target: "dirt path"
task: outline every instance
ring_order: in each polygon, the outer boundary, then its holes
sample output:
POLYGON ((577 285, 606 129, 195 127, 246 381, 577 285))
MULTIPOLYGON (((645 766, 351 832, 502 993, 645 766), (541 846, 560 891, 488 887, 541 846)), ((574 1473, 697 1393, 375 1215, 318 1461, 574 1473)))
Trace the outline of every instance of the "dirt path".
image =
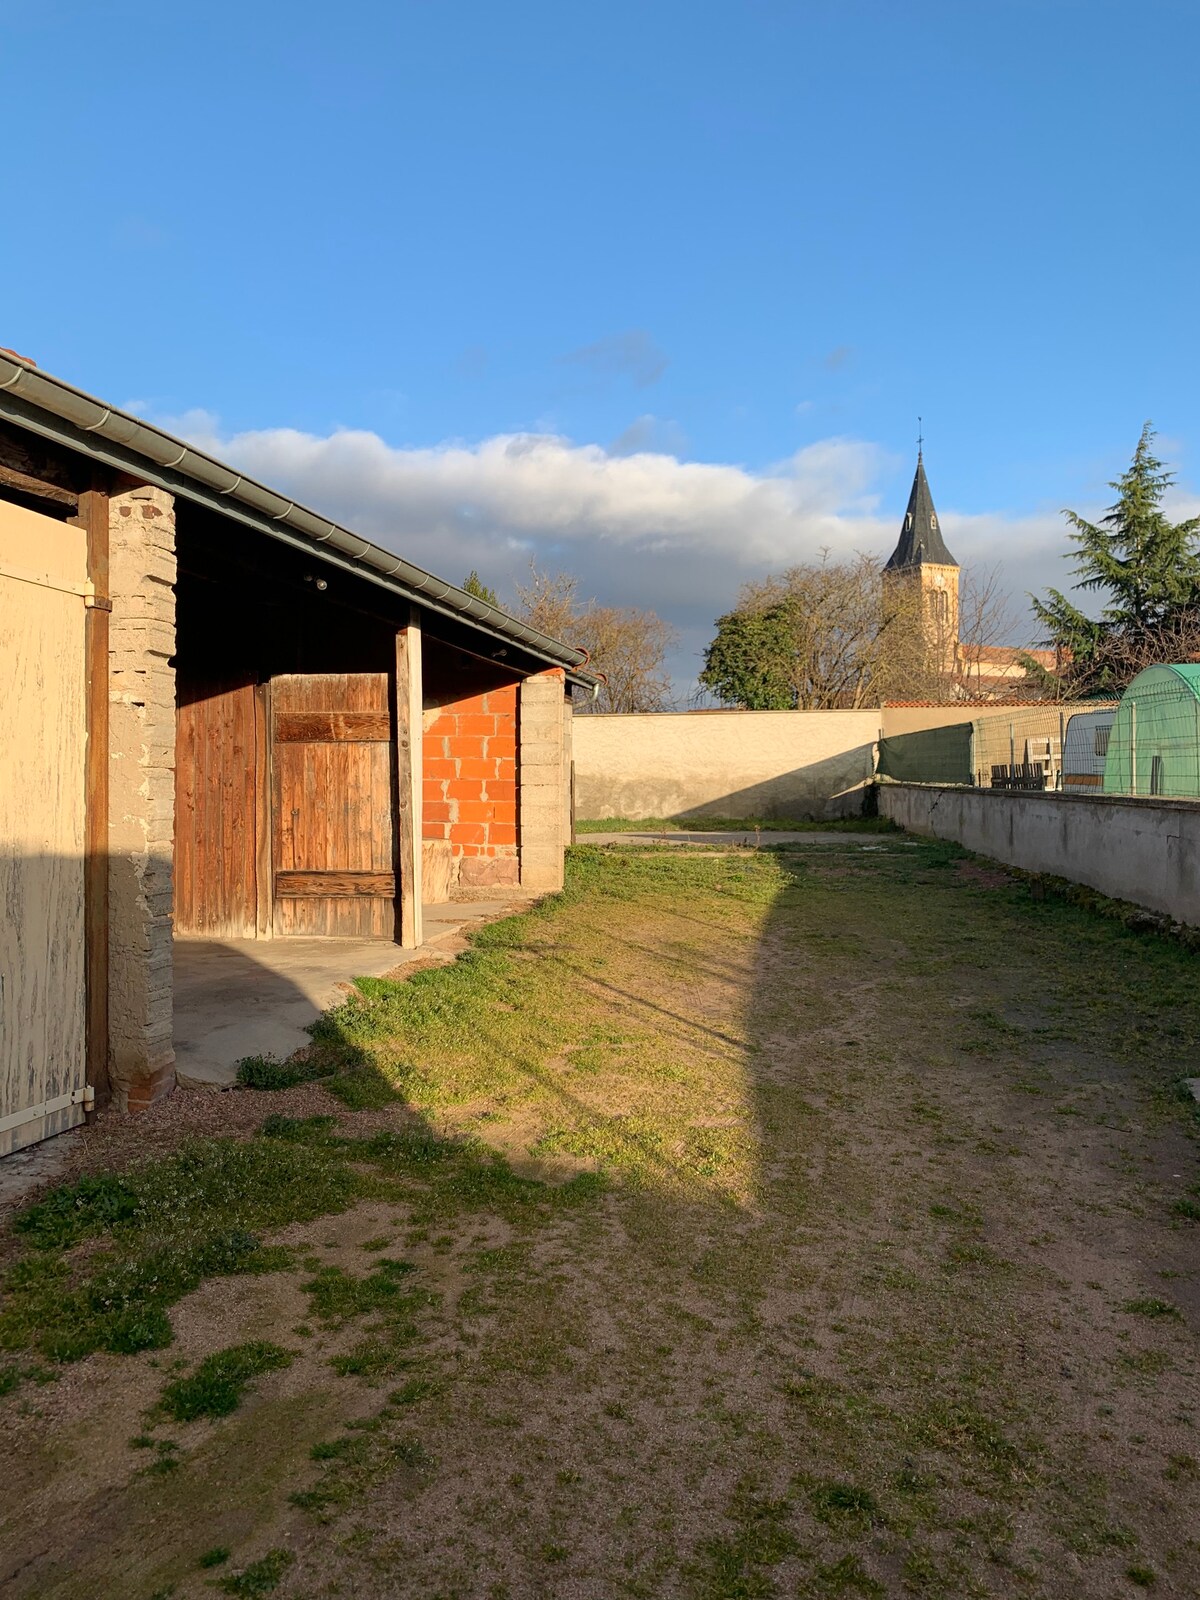
MULTIPOLYGON (((210 1276, 171 1306, 172 1345, 54 1365, 25 1352, 26 1376, 0 1406, 8 1491, 0 1520, 5 1595, 42 1597, 243 1594, 457 1597, 1050 1596, 1200 1593, 1200 1487, 1196 1117, 1175 1086, 1195 1069, 1200 1012, 1195 955, 965 865, 952 849, 885 838, 774 856, 582 855, 564 902, 490 932, 469 960, 397 993, 385 986, 332 1021, 325 1044, 397 1083, 406 1101, 353 1115, 318 1086, 227 1102, 246 1132, 268 1115, 337 1114, 337 1127, 292 1121, 242 1147, 308 1179, 309 1218, 256 1229, 265 1246, 288 1245, 290 1262, 251 1276, 210 1276), (230 1415, 178 1423, 152 1410, 169 1380, 193 1375, 205 1354, 248 1340, 276 1341, 292 1363, 253 1381, 230 1415), (511 1168, 376 1138, 417 1118, 444 1134, 468 1133, 507 1155, 511 1168)), ((105 1237, 66 1250, 73 1284, 105 1237)), ((172 1147, 174 1111, 155 1125, 164 1150, 172 1147)))

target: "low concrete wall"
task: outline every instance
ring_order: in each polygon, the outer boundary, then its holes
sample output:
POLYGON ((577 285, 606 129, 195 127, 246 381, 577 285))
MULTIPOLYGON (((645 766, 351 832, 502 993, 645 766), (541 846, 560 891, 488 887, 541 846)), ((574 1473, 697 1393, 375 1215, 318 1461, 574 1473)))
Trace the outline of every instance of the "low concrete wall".
POLYGON ((913 833, 956 842, 975 852, 1028 871, 1049 874, 1085 884, 1109 896, 1162 912, 1182 923, 1200 926, 1200 805, 1188 802, 1076 796, 886 783, 879 788, 879 812, 913 833))
POLYGON ((735 817, 830 817, 860 812, 864 786, 873 775, 874 747, 882 723, 879 708, 861 711, 664 713, 633 715, 577 715, 573 729, 577 817, 586 820, 613 816, 666 817, 682 814, 735 817))

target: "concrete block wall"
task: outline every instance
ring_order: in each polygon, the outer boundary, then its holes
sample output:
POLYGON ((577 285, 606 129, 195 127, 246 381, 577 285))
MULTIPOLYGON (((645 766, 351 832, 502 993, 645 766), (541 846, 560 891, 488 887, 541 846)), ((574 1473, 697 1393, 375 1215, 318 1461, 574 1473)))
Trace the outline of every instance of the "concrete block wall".
POLYGON ((1091 887, 1108 896, 1166 914, 1181 923, 1200 927, 1200 805, 1192 802, 997 790, 885 783, 878 790, 880 813, 913 833, 955 842, 974 852, 1031 872, 1065 878, 1091 887))
POLYGON ((517 884, 518 878, 517 777, 517 688, 514 684, 426 709, 423 746, 423 840, 449 842, 452 857, 451 878, 464 885, 517 884))
POLYGON ((117 1109, 140 1110, 174 1087, 172 954, 175 731, 175 516, 172 496, 152 487, 134 487, 113 495, 109 501, 111 617, 109 675, 109 1069, 117 1109))
POLYGON ((565 675, 562 669, 549 669, 521 681, 519 700, 518 808, 520 836, 520 881, 523 887, 536 891, 553 891, 562 887, 567 833, 564 787, 567 781, 566 704, 565 675))

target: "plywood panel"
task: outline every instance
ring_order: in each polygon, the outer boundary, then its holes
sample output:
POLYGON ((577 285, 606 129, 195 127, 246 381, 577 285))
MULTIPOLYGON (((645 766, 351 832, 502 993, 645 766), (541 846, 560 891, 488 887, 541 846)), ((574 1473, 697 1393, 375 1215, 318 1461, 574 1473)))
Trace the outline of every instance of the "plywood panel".
POLYGON ((175 926, 180 933, 222 937, 254 937, 257 923, 257 726, 254 685, 248 682, 217 681, 186 686, 181 690, 176 727, 176 767, 175 926))
MULTIPOLYGON (((0 908, 0 1120, 19 1115, 34 1105, 82 1091, 85 1081, 85 944, 84 905, 86 700, 83 591, 87 583, 86 531, 7 504, 0 504, 0 908)), ((1 1155, 83 1121, 83 1105, 74 1105, 0 1132, 1 1155)))
POLYGON ((274 930, 280 936, 391 938, 395 936, 391 718, 387 674, 285 675, 271 683, 271 719, 274 730, 272 783, 274 930))

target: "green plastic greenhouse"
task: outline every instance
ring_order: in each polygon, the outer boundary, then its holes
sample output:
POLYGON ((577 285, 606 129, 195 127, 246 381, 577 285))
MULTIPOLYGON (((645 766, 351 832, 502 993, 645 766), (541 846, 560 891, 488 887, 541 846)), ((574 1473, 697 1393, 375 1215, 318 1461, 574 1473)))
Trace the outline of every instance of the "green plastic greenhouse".
POLYGON ((1122 697, 1110 735, 1104 771, 1103 792, 1107 794, 1200 799, 1200 662, 1148 667, 1132 681, 1122 697))

